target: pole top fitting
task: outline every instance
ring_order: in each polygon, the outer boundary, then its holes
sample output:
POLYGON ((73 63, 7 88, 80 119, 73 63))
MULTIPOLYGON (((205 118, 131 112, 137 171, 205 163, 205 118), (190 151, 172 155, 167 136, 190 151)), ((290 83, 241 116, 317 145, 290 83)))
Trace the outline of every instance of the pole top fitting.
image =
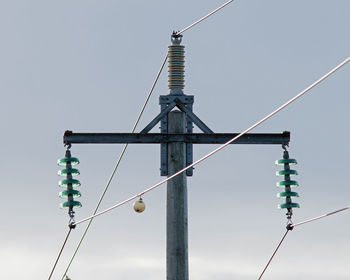
POLYGON ((179 32, 173 31, 173 32, 171 36, 171 41, 173 45, 179 45, 181 43, 183 35, 179 34, 177 33, 179 32))

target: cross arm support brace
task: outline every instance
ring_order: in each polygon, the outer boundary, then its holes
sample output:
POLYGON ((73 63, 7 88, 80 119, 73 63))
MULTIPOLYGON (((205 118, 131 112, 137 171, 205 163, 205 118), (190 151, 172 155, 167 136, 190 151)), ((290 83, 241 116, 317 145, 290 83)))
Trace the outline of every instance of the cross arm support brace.
MULTIPOLYGON (((240 133, 206 133, 176 134, 154 133, 74 133, 71 131, 67 131, 64 133, 63 140, 64 144, 120 144, 124 143, 135 144, 154 144, 174 142, 182 142, 196 144, 223 144, 227 142, 238 135, 240 133)), ((286 131, 282 133, 246 133, 231 144, 279 144, 288 145, 290 141, 290 132, 286 131)))

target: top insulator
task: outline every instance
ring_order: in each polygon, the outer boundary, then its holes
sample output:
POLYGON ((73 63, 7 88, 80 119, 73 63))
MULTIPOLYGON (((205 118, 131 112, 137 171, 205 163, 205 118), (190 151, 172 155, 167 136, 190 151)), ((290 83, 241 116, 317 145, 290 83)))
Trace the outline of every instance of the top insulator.
POLYGON ((185 60, 184 61, 185 55, 184 46, 180 45, 182 40, 182 34, 178 35, 174 31, 171 37, 172 45, 169 46, 168 57, 169 64, 168 65, 169 69, 168 70, 168 86, 170 90, 170 94, 176 95, 183 94, 184 84, 184 68, 185 68, 184 64, 185 60))

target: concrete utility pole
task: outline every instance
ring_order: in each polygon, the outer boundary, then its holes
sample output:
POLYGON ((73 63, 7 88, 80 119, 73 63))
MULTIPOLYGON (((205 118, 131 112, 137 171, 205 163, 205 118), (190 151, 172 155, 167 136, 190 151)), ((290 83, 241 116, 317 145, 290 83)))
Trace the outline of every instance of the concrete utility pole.
MULTIPOLYGON (((167 182, 167 265, 167 280, 188 280, 188 240, 187 207, 187 182, 186 173, 183 173, 167 182)), ((169 176, 186 167, 186 144, 183 142, 168 143, 168 160, 169 176)), ((171 111, 168 116, 168 129, 169 133, 185 133, 185 113, 178 111, 171 111)))
MULTIPOLYGON (((159 102, 161 107, 161 112, 139 133, 75 133, 67 130, 64 135, 64 144, 88 143, 93 144, 111 144, 124 143, 135 144, 156 143, 161 145, 161 176, 169 176, 193 163, 193 144, 223 144, 238 135, 238 133, 215 133, 200 120, 192 111, 194 100, 194 96, 184 94, 184 47, 181 43, 182 35, 173 34, 171 38, 172 44, 169 48, 168 58, 169 62, 169 84, 170 94, 160 96, 159 102), (149 133, 160 121, 161 127, 161 133, 149 133), (197 126, 204 133, 193 133, 193 123, 197 126), (176 107, 181 111, 173 111, 176 107)), ((183 173, 168 181, 167 188, 167 280, 188 280, 188 257, 187 190, 186 176, 193 176, 193 169, 189 168, 183 173)), ((288 145, 290 138, 290 132, 284 132, 280 134, 245 134, 231 144, 269 144, 288 145)))
MULTIPOLYGON (((188 240, 187 207, 187 182, 186 173, 183 173, 167 182, 167 244, 166 249, 167 261, 167 280, 188 280, 188 240)), ((168 85, 171 96, 180 98, 184 96, 183 90, 184 88, 184 46, 181 45, 182 36, 175 36, 174 33, 171 39, 172 44, 169 48, 168 56, 169 60, 169 66, 168 85)), ((171 142, 167 144, 167 172, 164 169, 164 175, 166 172, 170 176, 186 167, 186 142, 171 142)), ((186 113, 179 111, 171 111, 168 115, 168 119, 164 118, 161 125, 161 130, 167 133, 174 134, 186 134, 186 113), (167 122, 167 128, 165 127, 167 122)), ((192 124, 189 120, 189 125, 192 133, 192 124)))

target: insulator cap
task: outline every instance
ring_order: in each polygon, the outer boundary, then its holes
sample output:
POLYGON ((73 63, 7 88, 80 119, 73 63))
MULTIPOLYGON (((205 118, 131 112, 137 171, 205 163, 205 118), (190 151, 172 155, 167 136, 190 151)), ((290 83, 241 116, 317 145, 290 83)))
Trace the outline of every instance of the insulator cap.
POLYGON ((74 197, 80 197, 81 195, 81 194, 78 190, 70 189, 69 190, 65 190, 60 192, 59 195, 62 198, 66 198, 70 195, 72 195, 74 197))
POLYGON ((277 196, 277 197, 281 198, 290 197, 299 197, 298 193, 296 192, 280 192, 282 193, 278 193, 277 196))
POLYGON ((279 187, 283 187, 287 186, 294 187, 299 186, 298 182, 293 180, 284 180, 286 181, 281 181, 277 183, 278 188, 279 187))
POLYGON ((278 207, 280 209, 296 208, 300 208, 299 204, 297 203, 282 203, 284 204, 279 204, 278 207))
POLYGON ((73 176, 80 175, 80 171, 78 169, 72 168, 68 168, 58 171, 58 175, 61 176, 71 175, 73 176))
POLYGON ((285 170, 277 171, 276 174, 277 176, 292 175, 298 175, 298 172, 295 170, 287 169, 283 169, 285 170))
POLYGON ((60 185, 58 186, 64 187, 68 187, 66 186, 71 185, 73 187, 77 187, 81 185, 80 181, 76 179, 63 179, 65 180, 60 180, 58 184, 60 185))
POLYGON ((70 200, 72 201, 67 201, 60 204, 60 207, 63 208, 78 207, 78 208, 82 207, 82 204, 78 201, 70 200))
POLYGON ((276 160, 275 163, 277 165, 292 164, 297 164, 297 163, 296 159, 295 159, 287 158, 289 159, 284 159, 276 160))
POLYGON ((142 199, 141 197, 139 200, 135 201, 133 207, 135 211, 135 212, 140 213, 142 213, 145 209, 145 204, 142 199))
POLYGON ((66 157, 59 159, 57 162, 58 165, 62 166, 67 164, 76 165, 80 163, 78 158, 74 157, 66 157))

